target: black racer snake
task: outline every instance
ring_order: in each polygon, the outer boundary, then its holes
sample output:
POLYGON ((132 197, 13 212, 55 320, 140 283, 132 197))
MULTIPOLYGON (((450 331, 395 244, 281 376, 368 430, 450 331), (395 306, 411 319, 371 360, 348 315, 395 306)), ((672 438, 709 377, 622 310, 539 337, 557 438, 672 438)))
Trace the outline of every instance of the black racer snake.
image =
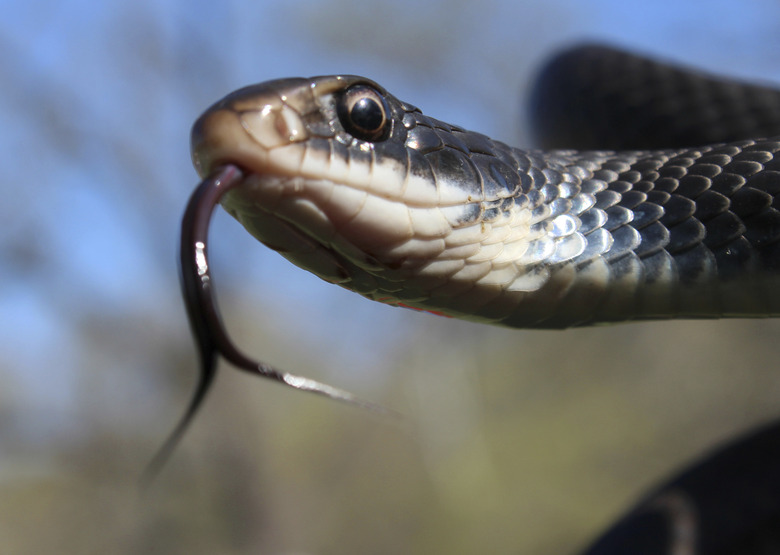
MULTIPOLYGON (((220 355, 237 367, 303 389, 381 410, 341 390, 284 372, 244 356, 230 341, 219 320, 206 253, 208 221, 218 202, 261 242, 323 279, 382 302, 460 318, 518 328, 559 328, 646 319, 779 316, 780 310, 780 92, 768 88, 723 81, 603 47, 591 46, 566 51, 545 67, 532 97, 532 115, 540 145, 568 150, 522 150, 429 117, 364 77, 340 76, 274 80, 235 91, 211 107, 195 124, 192 135, 193 161, 203 181, 191 199, 182 228, 182 281, 190 319, 202 357, 202 378, 187 413, 150 468, 150 475, 165 460, 208 391, 220 355)), ((780 500, 780 432, 770 428, 716 454, 654 494, 586 553, 780 553, 780 500), (753 551, 761 540, 774 551, 753 551)))

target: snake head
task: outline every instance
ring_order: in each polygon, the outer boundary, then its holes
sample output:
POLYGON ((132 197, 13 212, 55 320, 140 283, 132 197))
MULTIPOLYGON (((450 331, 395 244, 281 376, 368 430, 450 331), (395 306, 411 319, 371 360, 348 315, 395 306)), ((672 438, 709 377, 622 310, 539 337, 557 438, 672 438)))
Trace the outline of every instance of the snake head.
MULTIPOLYGON (((501 296, 519 273, 515 263, 524 253, 548 252, 533 241, 544 236, 541 229, 532 229, 534 212, 515 208, 545 199, 525 197, 533 185, 533 178, 517 170, 518 162, 507 145, 423 115, 419 109, 394 97, 374 82, 354 75, 272 81, 238 90, 214 105, 196 122, 192 134, 192 156, 199 173, 205 177, 217 166, 230 163, 241 167, 245 175, 243 183, 226 194, 221 203, 252 235, 296 264, 327 280, 382 302, 438 312, 459 311, 451 299, 466 298, 481 304, 501 296)), ((537 287, 541 280, 537 273, 524 276, 522 288, 537 287)), ((474 311, 471 305, 461 312, 474 311)))

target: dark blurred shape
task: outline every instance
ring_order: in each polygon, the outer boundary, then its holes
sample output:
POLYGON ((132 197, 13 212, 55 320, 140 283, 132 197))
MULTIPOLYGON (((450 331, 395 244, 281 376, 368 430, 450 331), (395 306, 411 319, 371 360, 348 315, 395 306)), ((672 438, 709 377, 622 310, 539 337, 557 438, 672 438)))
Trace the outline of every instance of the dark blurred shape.
POLYGON ((751 432, 699 461, 650 495, 582 555, 613 555, 622 554, 645 555, 765 555, 780 553, 780 420, 756 432, 751 432))
POLYGON ((780 95, 775 89, 716 78, 603 46, 589 45, 569 49, 554 57, 540 73, 530 97, 529 112, 536 143, 539 147, 606 150, 676 148, 780 135, 780 95))

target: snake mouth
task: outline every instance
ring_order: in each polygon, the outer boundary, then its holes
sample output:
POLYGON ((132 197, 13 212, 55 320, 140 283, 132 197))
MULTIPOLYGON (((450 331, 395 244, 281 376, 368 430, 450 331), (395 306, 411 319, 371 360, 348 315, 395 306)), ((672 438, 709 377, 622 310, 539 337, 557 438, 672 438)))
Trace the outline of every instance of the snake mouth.
POLYGON ((364 248, 340 232, 349 225, 369 195, 365 192, 343 188, 338 197, 341 202, 332 202, 334 184, 325 179, 306 178, 302 169, 304 158, 314 156, 313 151, 301 143, 310 137, 297 113, 273 102, 273 98, 262 100, 255 99, 251 106, 237 106, 224 100, 207 111, 193 126, 191 142, 193 162, 200 176, 206 178, 223 166, 234 165, 241 169, 243 176, 240 182, 221 199, 222 206, 257 239, 295 264, 308 269, 323 280, 333 283, 344 283, 355 275, 355 267, 377 269, 382 265, 364 248), (345 213, 345 205, 352 210, 345 213))
MULTIPOLYGON (((212 174, 215 168, 228 164, 234 164, 242 168, 246 173, 292 175, 300 163, 301 152, 289 152, 286 156, 281 154, 283 147, 292 145, 308 138, 300 118, 292 110, 276 109, 266 103, 258 109, 239 112, 233 109, 222 108, 208 111, 194 123, 191 135, 191 150, 193 163, 199 175, 204 178, 212 174), (272 151, 276 151, 272 161, 270 155, 272 151)), ((291 149, 299 151, 304 149, 291 149)))

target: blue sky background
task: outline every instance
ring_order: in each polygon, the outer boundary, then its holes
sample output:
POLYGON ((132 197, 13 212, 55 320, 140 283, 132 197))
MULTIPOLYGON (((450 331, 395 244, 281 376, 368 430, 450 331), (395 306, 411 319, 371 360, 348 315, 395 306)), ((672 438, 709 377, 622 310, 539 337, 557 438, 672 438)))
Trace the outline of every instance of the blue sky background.
MULTIPOLYGON (((79 377, 94 361, 85 360, 80 325, 131 316, 185 343, 188 331, 179 298, 175 264, 179 218, 196 178, 188 154, 188 128, 199 113, 222 95, 245 84, 283 76, 340 73, 366 74, 432 115, 521 145, 524 141, 522 96, 535 68, 556 49, 573 42, 592 39, 610 42, 719 72, 760 80, 779 81, 780 5, 770 1, 731 2, 659 2, 573 1, 464 3, 436 1, 421 6, 413 2, 214 2, 140 1, 133 4, 36 1, 7 4, 0 26, 1 117, 0 148, 4 161, 0 281, 0 342, 3 346, 1 374, 7 389, 19 394, 11 404, 58 407, 57 428, 71 421, 79 377)), ((351 366, 373 368, 384 354, 385 335, 409 320, 408 314, 372 304, 322 283, 257 245, 224 216, 214 226, 212 253, 223 300, 233 294, 272 311, 296 332, 339 350, 344 337, 351 366)), ((121 351, 101 362, 114 368, 114 379, 135 381, 147 373, 143 344, 137 345, 130 360, 121 351)))
MULTIPOLYGON (((719 73, 780 83, 780 4, 770 0, 653 1, 576 0, 456 2, 283 1, 142 0, 121 2, 31 0, 4 3, 0 29, 0 154, 2 158, 0 218, 0 416, 0 453, 23 446, 45 450, 54 442, 72 442, 97 429, 145 431, 153 443, 179 414, 180 406, 168 404, 171 384, 176 384, 176 404, 194 383, 194 354, 178 288, 176 256, 180 216, 197 179, 189 158, 189 127, 201 111, 228 92, 247 84, 286 76, 349 73, 367 75, 430 115, 520 145, 525 143, 523 96, 536 68, 555 50, 582 40, 606 41, 719 73), (192 357, 188 368, 173 367, 169 351, 192 357)), ((406 349, 405 342, 424 342, 429 329, 508 337, 509 331, 487 331, 375 304, 317 280, 256 243, 230 218, 220 213, 212 229, 211 254, 226 321, 249 351, 290 371, 312 376, 325 363, 336 375, 318 376, 367 395, 395 369, 393 354, 406 349), (277 338, 293 337, 301 352, 290 356, 288 345, 272 351, 277 338), (315 365, 299 367, 297 355, 313 358, 315 365), (259 327, 249 332, 238 329, 253 322, 259 327)))

